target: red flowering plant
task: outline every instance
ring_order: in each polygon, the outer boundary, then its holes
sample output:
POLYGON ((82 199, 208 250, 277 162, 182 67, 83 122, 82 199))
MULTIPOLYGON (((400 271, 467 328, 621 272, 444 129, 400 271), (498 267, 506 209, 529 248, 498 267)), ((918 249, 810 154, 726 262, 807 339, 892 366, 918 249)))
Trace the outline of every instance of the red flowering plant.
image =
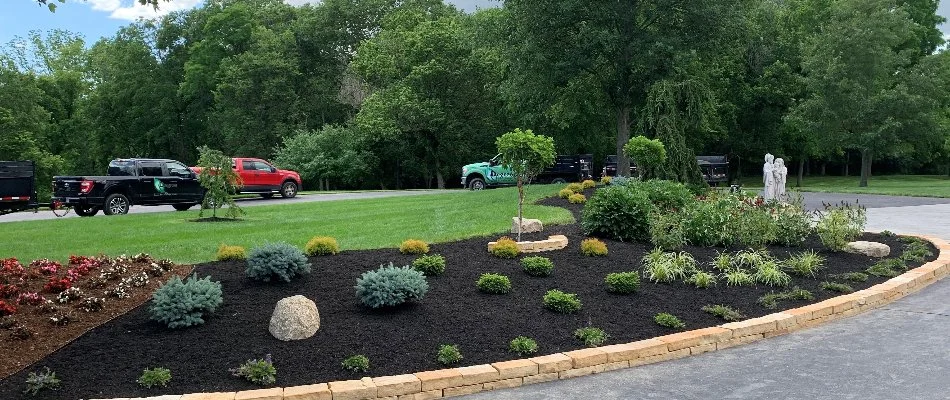
POLYGON ((19 286, 12 284, 0 284, 0 298, 12 298, 16 296, 20 290, 19 286))
POLYGON ((40 259, 32 261, 29 265, 31 269, 37 270, 44 275, 48 276, 52 276, 58 273, 62 266, 59 262, 54 261, 47 259, 40 259))
POLYGON ((71 255, 69 258, 69 264, 74 271, 81 276, 84 276, 88 274, 92 271, 99 268, 101 266, 102 260, 99 258, 84 256, 79 256, 71 255))
POLYGON ((20 284, 24 281, 25 270, 20 262, 16 258, 0 259, 0 283, 7 283, 20 284))
POLYGON ((18 295, 16 301, 19 305, 26 304, 35 306, 43 303, 45 299, 39 294, 35 292, 23 292, 18 295))
POLYGON ((17 310, 14 304, 10 303, 0 300, 0 317, 10 315, 16 314, 17 310))
POLYGON ((46 283, 43 288, 44 292, 50 293, 57 294, 66 290, 72 287, 72 282, 67 278, 62 278, 52 277, 49 282, 46 283))

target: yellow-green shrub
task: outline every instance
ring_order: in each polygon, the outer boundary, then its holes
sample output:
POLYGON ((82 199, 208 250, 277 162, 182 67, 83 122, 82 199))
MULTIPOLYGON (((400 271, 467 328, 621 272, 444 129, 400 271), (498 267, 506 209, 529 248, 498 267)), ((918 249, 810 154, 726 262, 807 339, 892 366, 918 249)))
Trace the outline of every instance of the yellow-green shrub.
POLYGON ((606 245, 603 241, 596 239, 590 238, 582 241, 581 246, 581 251, 583 255, 590 256, 605 256, 609 253, 606 245))
POLYGON ((429 252, 429 248, 428 244, 423 241, 419 240, 412 239, 408 239, 401 243, 399 250, 401 254, 425 254, 429 252))
POLYGON ((596 182, 592 180, 588 179, 589 180, 584 180, 582 183, 582 187, 585 189, 591 189, 596 187, 596 182))
POLYGON ((559 198, 567 199, 572 195, 576 193, 571 190, 566 188, 559 191, 558 194, 559 198))
POLYGON ((582 184, 580 183, 572 183, 567 185, 566 189, 570 190, 575 193, 579 193, 583 192, 584 188, 582 184))
POLYGON ((332 237, 314 237, 308 241, 305 248, 305 252, 308 256, 329 255, 334 255, 340 252, 338 243, 336 239, 332 237))
POLYGON ((582 204, 586 202, 586 198, 583 194, 577 193, 569 196, 568 199, 569 203, 574 204, 582 204))
POLYGON ((246 259, 247 255, 246 249, 244 247, 227 245, 222 244, 219 248, 217 252, 216 259, 219 261, 244 260, 246 259))
POLYGON ((501 237, 495 244, 490 251, 494 256, 501 258, 516 258, 520 253, 520 249, 518 246, 516 241, 507 237, 501 237))
POLYGON ((609 185, 611 183, 612 179, 612 177, 606 175, 601 178, 600 182, 605 185, 609 185))

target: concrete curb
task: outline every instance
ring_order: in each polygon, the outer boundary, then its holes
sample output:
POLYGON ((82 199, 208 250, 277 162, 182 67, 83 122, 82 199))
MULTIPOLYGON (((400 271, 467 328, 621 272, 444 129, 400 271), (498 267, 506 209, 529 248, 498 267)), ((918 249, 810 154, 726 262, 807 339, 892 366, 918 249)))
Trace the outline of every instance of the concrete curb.
POLYGON ((885 282, 857 292, 832 298, 813 304, 760 317, 628 343, 572 351, 523 359, 395 376, 377 377, 300 386, 235 392, 170 395, 137 399, 124 398, 112 400, 361 400, 365 399, 418 400, 444 398, 581 376, 660 362, 723 349, 789 333, 858 314, 879 307, 916 292, 950 274, 950 243, 935 237, 917 236, 932 243, 940 251, 937 259, 885 282))

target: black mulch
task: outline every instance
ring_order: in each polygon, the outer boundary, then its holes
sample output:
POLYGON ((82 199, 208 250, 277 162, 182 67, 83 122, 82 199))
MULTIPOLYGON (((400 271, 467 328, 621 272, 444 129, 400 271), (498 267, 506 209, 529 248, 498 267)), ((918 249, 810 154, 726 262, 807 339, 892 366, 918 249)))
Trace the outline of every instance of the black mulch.
MULTIPOLYGON (((590 325, 604 329, 611 336, 608 343, 624 343, 674 332, 653 323, 653 315, 663 311, 679 316, 692 330, 724 323, 699 309, 706 304, 726 304, 753 318, 776 311, 763 308, 755 300, 774 289, 762 286, 733 288, 721 284, 711 289, 698 289, 681 284, 661 285, 644 282, 639 293, 628 296, 613 295, 604 291, 603 278, 609 272, 639 270, 639 260, 651 247, 643 244, 608 241, 609 255, 603 258, 582 257, 578 249, 583 236, 578 225, 548 226, 543 235, 527 235, 533 239, 553 234, 566 234, 571 242, 567 249, 544 254, 555 261, 555 274, 545 278, 531 278, 521 271, 519 261, 495 259, 486 252, 486 242, 495 237, 432 245, 432 252, 447 257, 447 274, 429 279, 430 290, 423 301, 394 310, 370 311, 358 305, 353 287, 360 273, 391 262, 404 266, 415 258, 399 254, 395 249, 344 252, 336 256, 313 258, 314 272, 289 284, 264 284, 245 279, 243 262, 204 263, 196 268, 199 276, 209 275, 222 282, 226 303, 203 326, 171 331, 149 320, 145 305, 92 331, 28 369, 0 382, 0 399, 33 398, 22 394, 27 373, 49 366, 63 382, 61 391, 42 393, 34 398, 59 399, 150 396, 196 392, 235 391, 258 388, 227 371, 246 360, 272 354, 278 373, 276 386, 289 386, 438 369, 435 357, 439 344, 458 344, 464 357, 460 365, 472 365, 521 358, 507 351, 509 340, 522 334, 538 340, 540 355, 583 348, 572 335, 575 329, 590 325), (313 338, 294 342, 279 342, 268 333, 268 322, 276 301, 299 293, 315 301, 319 308, 322 326, 313 338), (553 288, 577 294, 584 304, 580 313, 563 316, 541 308, 541 296, 553 288), (487 295, 477 292, 474 282, 481 273, 494 272, 510 275, 515 290, 509 295, 487 295), (172 370, 173 379, 167 388, 144 389, 135 383, 144 368, 161 366, 172 370), (344 357, 362 353, 371 360, 371 370, 365 374, 346 373, 339 366, 344 357)), ((818 288, 828 274, 861 271, 874 262, 865 256, 824 252, 816 238, 809 239, 802 248, 770 247, 772 254, 783 259, 790 253, 814 248, 828 259, 819 279, 794 278, 793 284, 812 291, 819 301, 837 295, 818 288)), ((705 266, 719 248, 687 248, 705 266)), ((897 254, 904 245, 893 238, 865 233, 863 239, 886 242, 897 254)), ((569 205, 562 199, 546 199, 543 204, 563 206, 577 213, 581 207, 569 205)), ((857 291, 886 280, 874 277, 866 283, 850 283, 857 291)), ((783 302, 779 309, 798 307, 809 302, 783 302)))

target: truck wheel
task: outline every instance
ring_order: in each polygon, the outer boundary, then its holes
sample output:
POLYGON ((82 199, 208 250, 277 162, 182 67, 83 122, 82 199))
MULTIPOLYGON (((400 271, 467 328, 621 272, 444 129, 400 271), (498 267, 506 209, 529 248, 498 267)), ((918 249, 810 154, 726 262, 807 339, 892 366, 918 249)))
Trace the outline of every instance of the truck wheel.
POLYGON ((568 182, 565 179, 561 178, 556 178, 551 181, 552 184, 564 184, 568 182))
POLYGON ((289 181, 282 184, 280 192, 282 197, 287 198, 293 198, 297 196, 298 187, 296 183, 289 181))
POLYGON ((473 178, 470 182, 468 187, 472 190, 482 190, 486 188, 486 185, 483 179, 479 178, 473 178))
POLYGON ((122 215, 128 213, 130 205, 128 198, 124 195, 119 193, 115 193, 106 197, 103 211, 105 215, 122 215))
POLYGON ((173 206, 175 210, 180 211, 186 211, 188 210, 196 204, 174 204, 173 206))
POLYGON ((78 216, 83 217, 90 217, 96 215, 101 208, 94 206, 85 206, 87 207, 79 206, 74 207, 74 211, 78 216))

